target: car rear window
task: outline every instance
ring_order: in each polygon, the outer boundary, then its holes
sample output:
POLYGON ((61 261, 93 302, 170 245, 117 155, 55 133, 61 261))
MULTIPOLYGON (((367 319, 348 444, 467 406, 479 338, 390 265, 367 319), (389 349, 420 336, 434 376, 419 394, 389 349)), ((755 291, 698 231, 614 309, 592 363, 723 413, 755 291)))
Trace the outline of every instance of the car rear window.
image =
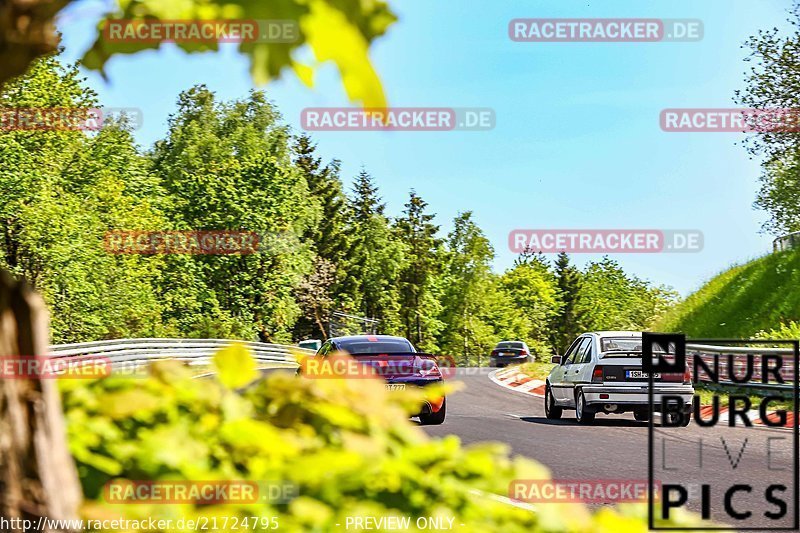
POLYGON ((510 342, 501 342, 497 344, 496 349, 522 349, 524 346, 522 342, 512 342, 508 341, 510 342))
MULTIPOLYGON (((601 339, 601 352, 608 352, 631 353, 642 353, 642 341, 641 337, 621 337, 619 338, 610 337, 601 339)), ((654 345, 654 351, 657 352, 664 353, 662 349, 654 345)))
POLYGON ((410 342, 403 340, 381 340, 377 341, 361 340, 352 340, 350 341, 341 341, 338 347, 347 352, 353 354, 402 354, 416 351, 413 347, 410 342))

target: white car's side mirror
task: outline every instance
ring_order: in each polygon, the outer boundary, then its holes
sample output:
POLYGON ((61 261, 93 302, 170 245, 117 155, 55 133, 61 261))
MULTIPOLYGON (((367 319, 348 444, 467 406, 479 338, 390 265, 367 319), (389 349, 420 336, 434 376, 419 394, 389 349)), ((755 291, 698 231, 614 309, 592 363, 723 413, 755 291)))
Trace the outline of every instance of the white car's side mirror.
POLYGON ((561 356, 557 355, 555 355, 551 357, 551 363, 557 364, 561 364, 561 356))

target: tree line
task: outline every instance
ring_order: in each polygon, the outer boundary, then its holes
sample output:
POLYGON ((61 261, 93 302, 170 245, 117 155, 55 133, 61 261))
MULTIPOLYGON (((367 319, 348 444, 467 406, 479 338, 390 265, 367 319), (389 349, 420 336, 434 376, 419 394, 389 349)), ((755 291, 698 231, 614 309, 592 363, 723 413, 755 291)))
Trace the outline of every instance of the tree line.
MULTIPOLYGON (((365 168, 345 186, 339 161, 322 161, 311 137, 294 134, 262 91, 251 91, 246 98, 224 103, 202 84, 180 93, 165 135, 147 150, 137 145, 125 117, 105 124, 99 132, 0 130, 0 266, 29 281, 44 296, 51 313, 51 334, 56 343, 127 337, 213 337, 283 342, 328 337, 334 312, 375 319, 380 333, 405 335, 422 350, 451 355, 462 362, 481 363, 498 340, 524 340, 542 357, 563 349, 572 337, 584 329, 643 329, 675 302, 675 292, 625 273, 618 263, 607 257, 578 269, 564 253, 553 262, 533 251, 519 255, 513 266, 501 274, 491 270, 496 251, 468 210, 458 214, 445 234, 429 204, 412 189, 401 213, 388 214, 375 178, 365 168), (261 236, 259 253, 244 255, 117 255, 107 253, 102 242, 108 230, 201 230, 249 230, 261 236)), ((97 96, 78 75, 77 65, 63 65, 55 55, 37 60, 27 74, 8 83, 0 94, 1 107, 99 107, 97 96)), ((338 325, 337 331, 358 331, 363 325, 358 320, 338 325)))

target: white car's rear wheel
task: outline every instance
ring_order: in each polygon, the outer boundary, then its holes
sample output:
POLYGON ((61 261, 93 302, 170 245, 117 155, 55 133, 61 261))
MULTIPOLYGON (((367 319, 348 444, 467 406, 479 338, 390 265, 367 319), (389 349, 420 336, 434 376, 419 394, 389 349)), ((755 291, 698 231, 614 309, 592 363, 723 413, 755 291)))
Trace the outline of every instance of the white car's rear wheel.
POLYGON ((585 399, 583 392, 579 390, 576 397, 576 419, 578 423, 583 424, 589 424, 593 422, 595 418, 595 413, 587 410, 585 399))

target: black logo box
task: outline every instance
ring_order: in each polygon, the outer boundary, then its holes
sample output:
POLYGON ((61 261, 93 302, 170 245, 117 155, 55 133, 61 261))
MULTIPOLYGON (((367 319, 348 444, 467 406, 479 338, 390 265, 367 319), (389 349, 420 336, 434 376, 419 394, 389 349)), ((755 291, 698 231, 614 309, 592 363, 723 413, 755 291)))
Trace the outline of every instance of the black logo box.
MULTIPOLYGON (((686 350, 687 340, 685 334, 642 332, 642 359, 643 371, 648 374, 648 396, 650 405, 653 404, 654 373, 683 373, 686 368, 686 350), (674 360, 669 361, 659 356, 656 363, 653 362, 653 345, 659 345, 666 353, 670 344, 674 345, 674 360)), ((691 344, 715 344, 719 345, 732 344, 781 344, 788 345, 793 349, 794 369, 793 391, 794 421, 792 429, 793 441, 793 478, 795 482, 793 489, 793 500, 794 522, 793 527, 766 527, 734 528, 739 531, 800 531, 800 494, 797 487, 797 480, 800 473, 800 451, 798 405, 800 399, 798 375, 800 371, 800 341, 793 340, 745 339, 691 339, 691 344)), ((656 527, 654 517, 654 466, 653 462, 654 423, 651 415, 648 425, 648 528, 653 531, 730 531, 732 527, 656 527)))

